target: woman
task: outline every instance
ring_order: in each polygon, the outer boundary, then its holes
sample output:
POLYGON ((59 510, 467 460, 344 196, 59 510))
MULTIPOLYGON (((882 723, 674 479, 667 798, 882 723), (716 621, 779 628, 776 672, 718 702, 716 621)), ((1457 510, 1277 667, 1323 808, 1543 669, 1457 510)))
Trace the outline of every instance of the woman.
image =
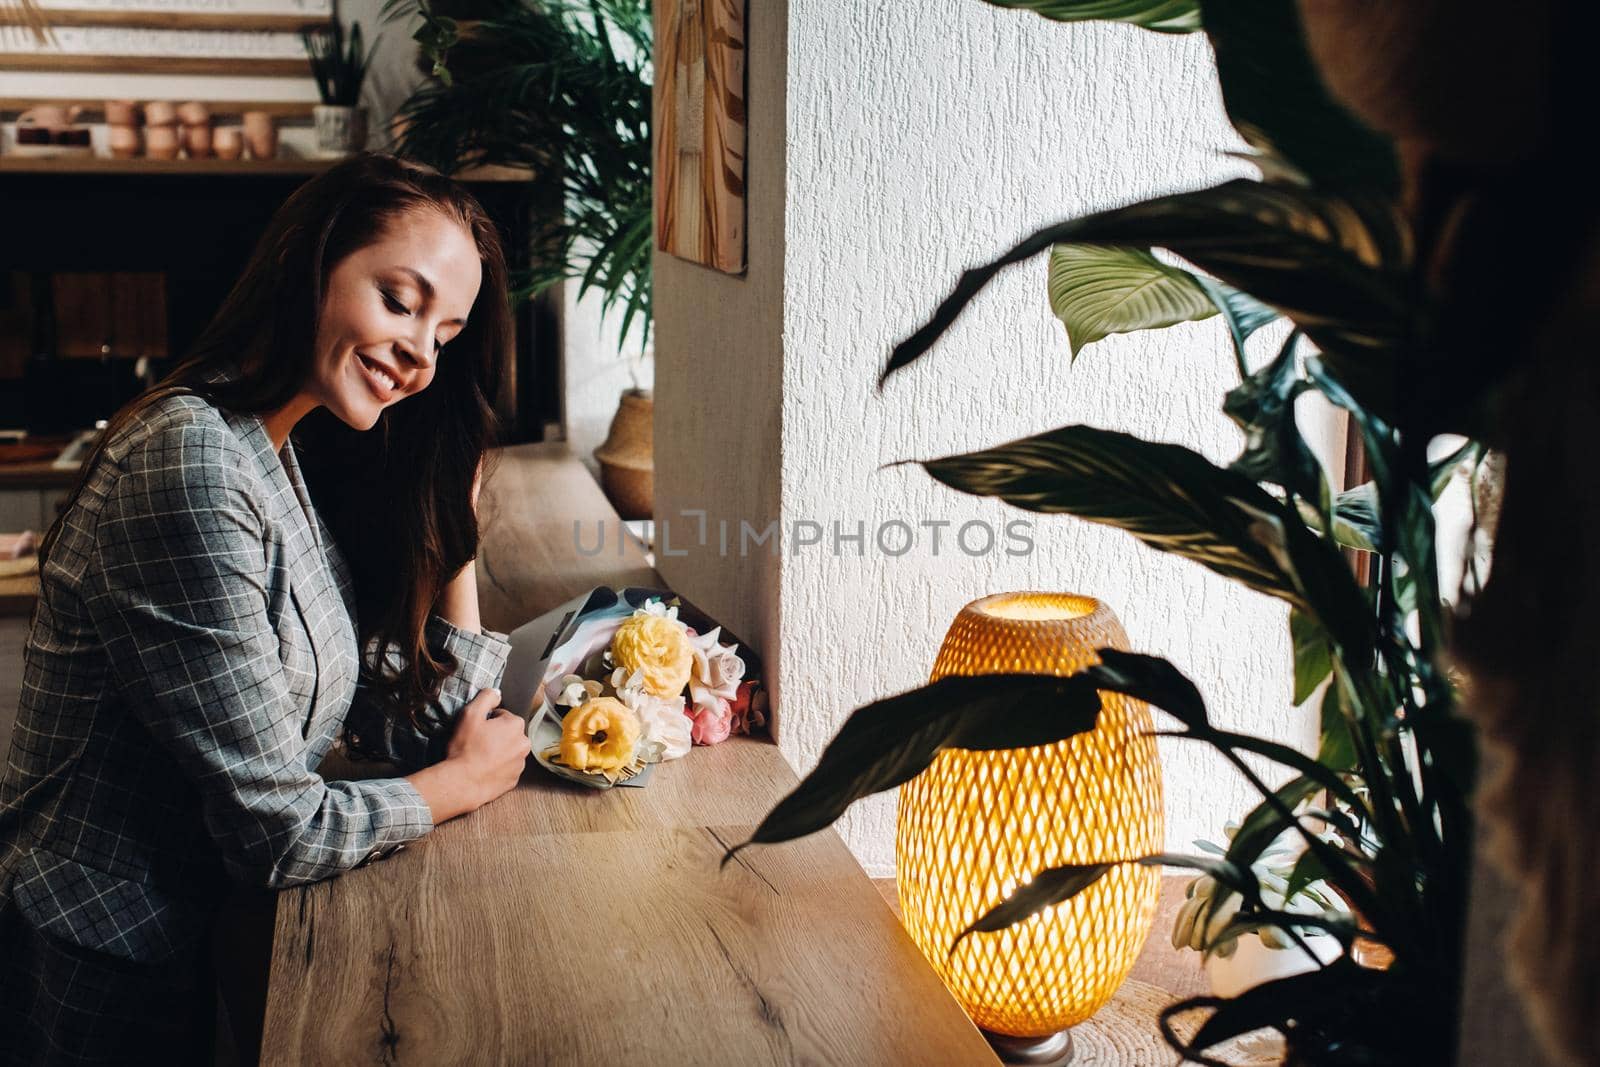
POLYGON ((508 642, 480 626, 475 587, 477 486, 510 328, 503 257, 492 225, 468 192, 433 170, 370 154, 336 166, 300 188, 275 215, 243 275, 192 352, 160 385, 113 418, 62 516, 40 544, 41 592, 27 644, 21 705, 0 799, 0 1062, 208 1061, 214 1005, 208 959, 209 927, 230 880, 275 889, 326 878, 383 855, 512 788, 530 749, 519 718, 495 707, 508 642), (329 783, 316 772, 340 728, 352 754, 396 761, 406 777, 329 783))

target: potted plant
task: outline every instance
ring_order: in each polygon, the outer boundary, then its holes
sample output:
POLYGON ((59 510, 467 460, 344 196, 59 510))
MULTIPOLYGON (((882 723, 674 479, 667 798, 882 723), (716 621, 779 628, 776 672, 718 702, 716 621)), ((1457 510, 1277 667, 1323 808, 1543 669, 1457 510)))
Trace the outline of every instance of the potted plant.
MULTIPOLYGON (((1316 970, 1337 958, 1343 950, 1338 938, 1322 930, 1303 930, 1299 944, 1281 929, 1269 926, 1254 930, 1239 930, 1233 921, 1243 901, 1235 894, 1223 893, 1221 884, 1210 874, 1195 875, 1186 888, 1184 902, 1175 916, 1171 939, 1173 947, 1201 951, 1204 969, 1214 996, 1233 997, 1266 982, 1316 970)), ((1334 919, 1349 917, 1344 901, 1324 882, 1295 880, 1294 868, 1306 851, 1303 842, 1280 839, 1251 865, 1265 906, 1272 911, 1302 913, 1334 919)), ((1209 841, 1195 841, 1198 851, 1225 859, 1228 850, 1209 841)), ((1231 842, 1240 824, 1228 823, 1225 839, 1231 842)))
POLYGON ((1162 1013, 1164 1038, 1192 1059, 1247 1031, 1279 1030, 1295 1063, 1389 1065, 1447 1061, 1456 1041, 1474 816, 1468 800, 1476 777, 1477 743, 1442 660, 1449 609, 1441 595, 1432 506, 1446 481, 1482 454, 1470 438, 1489 427, 1487 372, 1452 371, 1427 269, 1449 232, 1415 221, 1403 202, 1396 148, 1332 98, 1311 59, 1295 0, 1127 0, 989 0, 1057 20, 1112 19, 1172 34, 1205 30, 1213 44, 1226 112, 1251 147, 1262 175, 1048 225, 990 262, 966 271, 929 320, 893 350, 879 381, 920 360, 992 278, 1007 266, 1049 253, 1049 297, 1076 354, 1101 337, 1220 315, 1240 378, 1221 406, 1243 431, 1245 448, 1225 467, 1183 447, 1076 424, 962 455, 919 461, 933 478, 958 491, 1119 527, 1152 548, 1181 556, 1287 604, 1298 706, 1319 693, 1320 746, 1315 756, 1214 723, 1198 686, 1160 657, 1101 648, 1099 662, 1065 679, 1020 674, 984 676, 981 693, 951 677, 854 711, 811 771, 739 848, 794 839, 830 824, 857 798, 896 787, 924 771, 944 748, 1003 749, 1053 743, 1086 729, 1082 716, 1063 714, 1110 691, 1145 701, 1170 717, 1163 735, 1213 747, 1262 795, 1220 855, 1114 855, 1046 868, 975 917, 960 938, 1001 930, 1081 892, 1119 864, 1190 867, 1213 879, 1204 908, 1218 919, 1211 941, 1267 929, 1303 948, 1308 932, 1330 933, 1342 946, 1338 958, 1228 997, 1191 997, 1162 1013), (1314 393, 1349 414, 1372 478, 1341 490, 1333 487, 1294 422, 1296 400, 1314 393), (1285 834, 1305 845, 1285 880, 1286 899, 1319 882, 1347 903, 1348 914, 1286 910, 1262 890, 1261 857, 1285 834), (1250 338, 1280 316, 1292 326, 1274 352, 1258 353, 1250 338), (1172 1019, 1189 1011, 1205 1016, 1191 1038, 1179 1037, 1172 1019), (1428 450, 1446 432, 1469 438, 1445 456, 1428 450), (1283 784, 1268 786, 1259 760, 1288 773, 1283 784), (1366 966, 1357 946, 1381 948, 1384 966, 1366 966), (1352 557, 1371 560, 1370 581, 1358 576, 1352 557), (1155 257, 1154 248, 1183 257, 1185 267, 1155 257))
POLYGON ((651 10, 648 0, 596 0, 587 4, 459 0, 449 9, 428 0, 386 0, 385 14, 420 16, 416 37, 433 78, 406 101, 397 117, 397 151, 450 172, 472 165, 507 165, 528 170, 537 204, 532 268, 514 279, 516 298, 527 298, 567 279, 578 282, 577 297, 598 290, 604 313, 620 312, 618 339, 634 385, 623 394, 610 439, 597 450, 604 488, 624 517, 648 516, 653 468, 649 394, 639 374, 650 353, 652 232, 651 149, 651 10))
POLYGON ((313 108, 316 137, 316 154, 323 158, 339 158, 365 149, 367 137, 367 112, 360 104, 361 88, 376 45, 376 39, 370 49, 365 48, 360 22, 353 23, 347 37, 342 23, 336 15, 328 25, 302 30, 302 37, 322 103, 313 108))

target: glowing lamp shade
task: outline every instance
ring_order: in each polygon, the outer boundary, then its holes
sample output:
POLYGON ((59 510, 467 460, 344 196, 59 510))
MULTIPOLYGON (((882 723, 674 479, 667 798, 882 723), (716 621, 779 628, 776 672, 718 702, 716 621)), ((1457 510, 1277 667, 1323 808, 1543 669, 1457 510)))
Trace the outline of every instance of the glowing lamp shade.
MULTIPOLYGON (((897 885, 905 923, 915 942, 974 1021, 990 1034, 1020 1038, 1047 1038, 1089 1017, 1110 999, 1133 965, 1153 921, 1159 886, 1159 869, 1120 865, 1079 895, 1000 932, 974 934, 949 956, 949 948, 961 931, 1036 872, 1049 866, 1132 858, 1163 850, 1162 778, 1146 704, 1104 692, 1096 729, 1049 746, 988 752, 948 751, 900 791, 896 841, 897 885)), ((1096 648, 1127 648, 1127 637, 1111 609, 1092 597, 1026 591, 985 597, 962 608, 942 644, 931 677, 996 673, 1072 673, 1097 661, 1096 648)))

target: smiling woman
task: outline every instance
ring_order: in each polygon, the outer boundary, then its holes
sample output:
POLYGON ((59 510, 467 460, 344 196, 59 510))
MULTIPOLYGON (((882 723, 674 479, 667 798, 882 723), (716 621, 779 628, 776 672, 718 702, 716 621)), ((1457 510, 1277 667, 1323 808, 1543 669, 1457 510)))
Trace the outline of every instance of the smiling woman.
POLYGON ((506 635, 481 630, 476 597, 477 493, 509 327, 503 255, 493 227, 470 194, 437 172, 386 156, 364 155, 326 171, 294 193, 272 220, 243 275, 193 350, 165 380, 114 417, 40 552, 41 593, 28 638, 21 704, 0 799, 0 1061, 33 1063, 209 1062, 213 1011, 208 942, 227 881, 277 888, 323 879, 381 856, 514 786, 529 751, 521 720, 497 707, 506 635), (340 733, 350 754, 390 760, 407 776, 354 782, 324 782, 316 770, 340 733))
POLYGON ((421 390, 431 382, 444 345, 463 331, 481 286, 480 256, 470 234, 455 220, 442 213, 426 209, 408 212, 402 225, 392 226, 380 239, 344 257, 330 273, 315 336, 312 377, 298 401, 277 414, 269 430, 290 426, 313 407, 322 406, 350 428, 367 429, 374 425, 386 406, 421 390))

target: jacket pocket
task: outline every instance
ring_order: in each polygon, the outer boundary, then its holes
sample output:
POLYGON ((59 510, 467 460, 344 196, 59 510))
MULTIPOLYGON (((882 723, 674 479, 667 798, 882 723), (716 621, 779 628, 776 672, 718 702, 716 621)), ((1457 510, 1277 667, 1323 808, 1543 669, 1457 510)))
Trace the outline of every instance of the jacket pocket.
POLYGON ((204 932, 208 918, 201 902, 171 896, 146 883, 114 876, 45 849, 36 848, 17 865, 11 885, 11 897, 25 920, 39 932, 78 947, 134 962, 161 962, 196 943, 204 932))

